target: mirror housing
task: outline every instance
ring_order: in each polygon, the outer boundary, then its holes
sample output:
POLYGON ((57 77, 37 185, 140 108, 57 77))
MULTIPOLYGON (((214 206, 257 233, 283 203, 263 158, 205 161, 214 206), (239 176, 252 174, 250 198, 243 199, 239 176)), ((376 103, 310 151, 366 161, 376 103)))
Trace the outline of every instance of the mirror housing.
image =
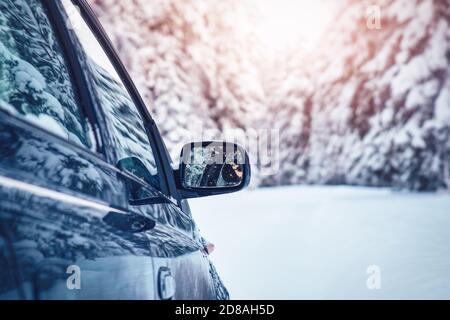
POLYGON ((178 174, 178 186, 183 198, 194 198, 231 193, 240 191, 249 185, 251 177, 251 170, 248 155, 244 148, 234 143, 207 141, 209 142, 195 142, 186 144, 182 149, 178 174))

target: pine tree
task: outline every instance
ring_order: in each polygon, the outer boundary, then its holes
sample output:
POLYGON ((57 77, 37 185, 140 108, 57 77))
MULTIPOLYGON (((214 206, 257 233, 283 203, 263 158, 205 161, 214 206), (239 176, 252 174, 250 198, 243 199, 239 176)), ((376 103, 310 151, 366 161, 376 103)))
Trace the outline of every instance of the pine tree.
POLYGON ((282 112, 288 119, 300 119, 293 122, 280 118, 283 142, 289 149, 283 162, 287 163, 277 179, 279 183, 317 183, 389 186, 419 190, 433 190, 447 186, 448 182, 444 181, 444 168, 448 166, 448 147, 444 147, 448 138, 450 101, 449 96, 449 11, 448 0, 436 1, 387 0, 375 2, 381 9, 381 29, 371 29, 367 24, 366 9, 375 1, 347 1, 331 28, 311 57, 298 57, 311 61, 307 66, 293 71, 295 75, 301 72, 314 76, 307 79, 313 84, 304 86, 305 77, 300 77, 289 84, 284 82, 279 88, 278 99, 271 103, 272 112, 282 112))

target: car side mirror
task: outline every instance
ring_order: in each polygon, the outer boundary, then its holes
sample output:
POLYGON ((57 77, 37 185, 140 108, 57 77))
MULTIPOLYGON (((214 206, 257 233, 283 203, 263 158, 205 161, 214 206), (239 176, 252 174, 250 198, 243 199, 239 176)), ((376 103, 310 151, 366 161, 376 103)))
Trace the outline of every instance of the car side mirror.
POLYGON ((179 175, 179 182, 183 196, 183 198, 191 198, 230 193, 239 191, 247 187, 250 181, 251 173, 248 154, 242 147, 236 144, 224 142, 194 142, 185 145, 182 150, 180 162, 179 175))

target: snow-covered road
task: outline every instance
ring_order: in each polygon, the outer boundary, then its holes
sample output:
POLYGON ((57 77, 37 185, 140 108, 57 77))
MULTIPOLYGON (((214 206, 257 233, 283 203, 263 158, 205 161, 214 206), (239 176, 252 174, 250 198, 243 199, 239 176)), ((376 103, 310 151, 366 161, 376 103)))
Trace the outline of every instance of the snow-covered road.
POLYGON ((450 194, 410 194, 381 189, 338 187, 290 187, 243 192, 231 195, 192 200, 191 206, 197 222, 206 238, 217 245, 212 257, 233 299, 267 299, 322 298, 326 299, 349 298, 377 299, 382 298, 450 298, 450 194), (374 265, 380 268, 381 289, 369 290, 367 286, 369 276, 367 268, 374 265))

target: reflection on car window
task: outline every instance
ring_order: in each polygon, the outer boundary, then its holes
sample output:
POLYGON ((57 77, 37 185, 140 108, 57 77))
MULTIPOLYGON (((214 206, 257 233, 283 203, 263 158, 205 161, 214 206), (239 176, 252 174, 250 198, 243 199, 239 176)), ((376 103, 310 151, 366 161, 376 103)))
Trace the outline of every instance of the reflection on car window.
POLYGON ((31 122, 65 138, 84 146, 93 147, 89 138, 87 124, 78 105, 77 100, 63 53, 48 19, 46 11, 39 0, 0 0, 0 108, 22 117, 31 122))
POLYGON ((112 135, 114 147, 117 153, 117 160, 119 161, 126 158, 135 157, 142 161, 151 175, 157 175, 157 169, 151 147, 143 124, 143 120, 140 115, 138 110, 116 71, 94 35, 82 18, 79 12, 70 0, 63 0, 62 2, 73 29, 86 54, 99 102, 104 111, 107 124, 112 135))

